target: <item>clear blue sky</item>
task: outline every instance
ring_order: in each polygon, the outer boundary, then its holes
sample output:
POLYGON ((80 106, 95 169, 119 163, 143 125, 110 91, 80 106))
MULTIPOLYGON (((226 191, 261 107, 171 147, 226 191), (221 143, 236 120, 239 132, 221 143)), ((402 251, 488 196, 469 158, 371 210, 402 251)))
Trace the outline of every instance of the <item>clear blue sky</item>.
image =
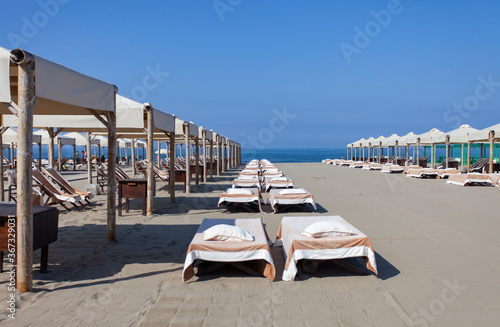
POLYGON ((57 0, 21 1, 3 0, 2 4, 0 46, 10 49, 20 47, 83 73, 117 85, 120 93, 142 102, 150 102, 159 109, 214 130, 244 144, 253 143, 260 147, 341 147, 362 137, 425 132, 434 126, 446 132, 464 122, 480 129, 500 122, 500 1, 425 1, 421 0, 381 1, 320 0, 316 1, 273 0, 165 1, 131 1, 57 0), (160 70, 156 83, 144 88, 143 80, 151 70, 160 70), (272 110, 285 111, 294 118, 280 119, 272 110))

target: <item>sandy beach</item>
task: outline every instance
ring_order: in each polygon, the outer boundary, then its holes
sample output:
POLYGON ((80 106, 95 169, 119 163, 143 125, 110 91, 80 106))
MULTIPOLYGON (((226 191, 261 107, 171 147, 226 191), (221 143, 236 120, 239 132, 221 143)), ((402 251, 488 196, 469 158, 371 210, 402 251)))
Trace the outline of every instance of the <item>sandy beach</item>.
MULTIPOLYGON (((34 293, 18 293, 16 320, 7 318, 8 274, 0 273, 0 295, 3 305, 0 321, 1 326, 323 326, 495 326, 500 318, 500 251, 499 187, 461 187, 446 184, 444 180, 424 180, 318 163, 283 163, 275 165, 298 186, 313 192, 318 208, 316 212, 296 210, 271 214, 217 207, 218 198, 243 166, 234 168, 192 189, 193 193, 184 195, 181 184, 177 184, 176 203, 170 203, 167 184, 158 181, 153 217, 141 216, 141 199, 131 200, 131 211, 117 218, 117 243, 106 242, 106 212, 105 195, 98 195, 86 207, 67 212, 59 206, 59 239, 49 247, 49 273, 41 274, 38 270, 41 251, 35 251, 34 293), (380 274, 358 275, 330 263, 304 270, 292 283, 281 280, 284 262, 281 247, 272 247, 277 279, 273 282, 263 277, 253 277, 229 268, 182 283, 182 271, 187 248, 203 218, 262 218, 269 237, 274 240, 283 216, 307 216, 312 215, 340 215, 371 238, 380 274)), ((64 173, 76 188, 85 189, 85 171, 64 173)))

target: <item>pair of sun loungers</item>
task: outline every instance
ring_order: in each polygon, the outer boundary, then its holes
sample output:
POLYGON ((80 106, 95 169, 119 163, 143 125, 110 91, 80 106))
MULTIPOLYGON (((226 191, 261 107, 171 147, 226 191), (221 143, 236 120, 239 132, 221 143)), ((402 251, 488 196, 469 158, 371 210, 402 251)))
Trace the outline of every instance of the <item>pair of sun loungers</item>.
MULTIPOLYGON (((255 275, 263 275, 272 281, 275 279, 276 271, 270 248, 271 242, 260 218, 253 219, 204 219, 188 248, 183 271, 183 280, 187 281, 194 276, 194 269, 197 264, 199 273, 203 263, 211 263, 218 267, 228 264, 255 275), (246 263, 252 263, 252 270, 246 263)), ((336 260, 359 257, 363 259, 367 269, 377 274, 377 269, 374 252, 369 238, 364 234, 339 216, 315 216, 313 217, 284 217, 281 222, 277 236, 275 246, 282 246, 285 263, 282 280, 292 282, 300 271, 297 264, 300 260, 336 260)))
MULTIPOLYGON (((78 190, 71 185, 58 171, 51 167, 42 167, 42 171, 35 168, 32 171, 32 177, 35 184, 40 190, 33 188, 34 204, 41 205, 59 204, 69 211, 69 208, 65 205, 69 203, 75 207, 79 206, 76 204, 84 205, 82 201, 90 202, 89 200, 93 198, 93 193, 78 190), (46 197, 45 201, 41 201, 43 197, 46 197)), ((8 175, 9 177, 9 200, 15 200, 15 196, 14 191, 17 179, 14 172, 10 171, 8 175)))
MULTIPOLYGON (((269 192, 267 202, 271 207, 274 213, 278 213, 278 206, 301 205, 308 204, 315 210, 317 210, 313 195, 303 188, 293 188, 291 189, 271 189, 269 192)), ((255 187, 253 188, 230 188, 223 192, 219 199, 218 206, 234 204, 244 204, 248 205, 255 204, 258 206, 258 210, 262 213, 267 213, 262 209, 262 205, 265 204, 260 188, 255 187)))

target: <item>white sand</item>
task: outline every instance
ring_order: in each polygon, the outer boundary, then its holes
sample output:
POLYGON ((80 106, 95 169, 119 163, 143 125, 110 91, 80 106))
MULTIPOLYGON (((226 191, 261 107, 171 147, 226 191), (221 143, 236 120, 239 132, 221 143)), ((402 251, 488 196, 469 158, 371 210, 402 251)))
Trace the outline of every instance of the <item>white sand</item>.
MULTIPOLYGON (((0 297, 4 304, 0 314, 0 325, 25 326, 248 326, 425 326, 494 326, 500 318, 500 250, 499 188, 447 186, 443 180, 423 180, 322 164, 276 164, 299 187, 303 187, 314 194, 318 207, 317 212, 299 211, 264 215, 260 213, 217 208, 217 200, 223 189, 229 187, 238 169, 231 170, 186 196, 177 185, 177 203, 170 203, 166 183, 159 182, 153 218, 141 216, 141 199, 131 200, 131 212, 117 218, 117 243, 106 242, 105 195, 98 196, 89 207, 68 212, 61 208, 59 219, 59 240, 49 247, 49 274, 38 273, 39 251, 35 251, 34 293, 18 294, 16 322, 7 319, 7 273, 0 274, 0 297), (358 276, 329 263, 303 271, 294 283, 279 280, 284 266, 281 248, 272 248, 278 276, 275 282, 227 269, 182 283, 182 269, 188 245, 203 218, 245 218, 262 217, 270 237, 274 239, 282 217, 286 215, 335 215, 339 214, 370 237, 377 255, 379 275, 358 276)), ((83 190, 86 181, 81 179, 72 183, 83 190)))

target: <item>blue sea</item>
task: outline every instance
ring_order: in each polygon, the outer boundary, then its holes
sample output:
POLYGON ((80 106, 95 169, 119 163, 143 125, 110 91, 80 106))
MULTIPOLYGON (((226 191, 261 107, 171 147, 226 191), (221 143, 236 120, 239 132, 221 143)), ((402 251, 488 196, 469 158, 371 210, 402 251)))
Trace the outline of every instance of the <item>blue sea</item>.
MULTIPOLYGON (((321 160, 328 158, 330 159, 341 158, 341 155, 346 156, 346 149, 332 148, 316 148, 306 149, 302 148, 296 149, 290 148, 284 149, 272 148, 268 148, 261 150, 242 148, 242 162, 245 163, 253 159, 267 159, 273 162, 321 162, 321 160)), ((73 158, 73 146, 63 146, 63 157, 73 158)), ((42 146, 42 159, 48 159, 48 146, 42 146)), ((33 147, 33 157, 38 159, 38 146, 33 147)), ((76 149, 79 153, 81 158, 82 149, 84 151, 84 146, 77 146, 76 149)), ((56 159, 58 156, 58 151, 56 146, 55 153, 56 159)), ((104 151, 104 155, 107 156, 107 150, 105 147, 104 151)), ((126 155, 124 149, 122 149, 122 156, 126 155)), ((142 148, 139 152, 139 156, 142 156, 142 148)), ((93 149, 92 153, 96 154, 97 150, 93 149)), ((8 155, 7 149, 4 155, 8 155)), ((157 149, 155 143, 155 152, 157 149)))
MULTIPOLYGON (((242 148, 242 162, 245 163, 253 159, 267 159, 272 162, 278 163, 283 162, 320 162, 324 159, 340 159, 343 155, 345 158, 347 154, 345 148, 312 148, 308 149, 300 148, 267 148, 260 150, 252 148, 242 148)), ((73 158, 73 146, 63 146, 63 157, 73 158)), ((42 148, 42 159, 48 159, 48 148, 45 144, 42 148)), ((33 147, 33 157, 38 159, 38 146, 33 147)), ((445 151, 441 147, 437 151, 437 156, 445 156, 445 151)), ((460 157, 460 151, 458 148, 451 154, 456 157, 460 157)), ((479 156, 477 149, 471 149, 471 156, 479 156)), ((84 146, 77 146, 76 151, 81 155, 83 149, 84 151, 84 146)), ((424 153, 421 149, 421 156, 430 156, 430 151, 424 153)), ((97 148, 93 146, 92 154, 98 155, 97 148)), ((138 149, 138 155, 142 157, 143 153, 142 149, 138 149)), ((125 151, 122 147, 121 152, 121 157, 125 156, 125 151)), ((55 155, 57 159, 58 155, 57 145, 56 144, 55 155)), ((107 148, 104 148, 104 156, 107 157, 107 148)), ((6 148, 3 155, 8 156, 8 151, 6 148)), ((131 154, 131 150, 129 148, 127 156, 131 154)), ((157 147, 155 143, 155 152, 157 151, 157 147)), ((166 156, 162 154, 162 159, 166 156)))
POLYGON ((296 149, 292 148, 288 149, 282 149, 272 148, 260 150, 242 148, 242 162, 245 163, 250 161, 253 159, 266 159, 274 163, 287 162, 320 162, 324 159, 339 159, 347 154, 346 149, 332 148, 319 148, 303 149, 305 148, 296 149))

